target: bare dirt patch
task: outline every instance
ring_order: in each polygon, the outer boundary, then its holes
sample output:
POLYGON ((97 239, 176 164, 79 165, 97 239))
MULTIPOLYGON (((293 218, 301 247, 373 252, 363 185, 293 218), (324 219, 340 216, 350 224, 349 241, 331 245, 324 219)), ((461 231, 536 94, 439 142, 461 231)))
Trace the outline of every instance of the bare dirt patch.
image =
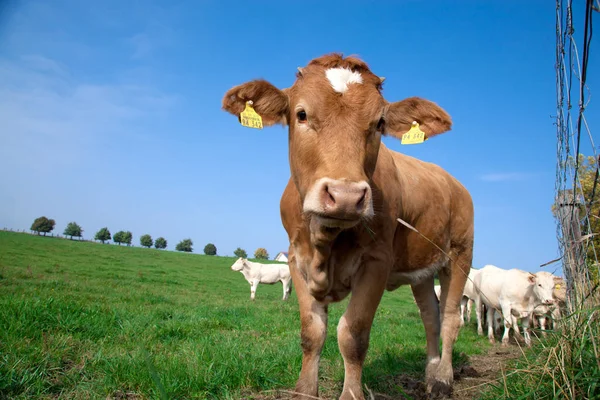
POLYGON ((464 400, 478 398, 480 394, 489 384, 498 384, 504 370, 508 362, 522 356, 522 351, 520 347, 512 344, 506 348, 498 344, 489 349, 487 354, 475 355, 469 356, 469 362, 456 370, 455 377, 453 399, 464 400))
MULTIPOLYGON (((477 399, 489 384, 501 384, 501 376, 508 362, 522 356, 522 351, 518 344, 512 344, 507 347, 502 347, 499 343, 492 347, 486 354, 475 355, 469 356, 467 362, 455 368, 452 400, 466 400, 477 399)), ((389 382, 389 386, 404 394, 391 395, 387 394, 370 392, 366 397, 370 400, 403 400, 407 399, 418 400, 429 400, 433 399, 426 394, 426 387, 422 378, 405 375, 400 375, 395 377, 389 382)), ((283 399, 291 399, 293 394, 291 390, 281 390, 277 391, 266 391, 261 393, 247 394, 244 399, 266 400, 283 399)), ((336 394, 324 387, 326 393, 322 393, 320 399, 338 398, 339 390, 336 394)))

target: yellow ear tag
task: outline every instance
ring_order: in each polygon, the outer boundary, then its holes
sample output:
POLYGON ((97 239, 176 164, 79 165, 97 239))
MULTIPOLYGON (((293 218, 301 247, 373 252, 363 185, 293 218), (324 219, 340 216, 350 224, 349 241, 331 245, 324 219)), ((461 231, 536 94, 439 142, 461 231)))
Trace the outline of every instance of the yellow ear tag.
POLYGON ((253 102, 251 101, 247 101, 246 106, 244 110, 240 115, 240 121, 243 126, 251 128, 261 129, 263 128, 262 117, 252 108, 253 102))
POLYGON ((559 284, 558 283, 555 287, 555 289, 560 289, 561 285, 559 284))
POLYGON ((424 132, 419 128, 419 124, 414 120, 411 127, 408 132, 404 133, 401 140, 401 144, 405 145, 410 144, 419 144, 424 142, 427 138, 424 132))

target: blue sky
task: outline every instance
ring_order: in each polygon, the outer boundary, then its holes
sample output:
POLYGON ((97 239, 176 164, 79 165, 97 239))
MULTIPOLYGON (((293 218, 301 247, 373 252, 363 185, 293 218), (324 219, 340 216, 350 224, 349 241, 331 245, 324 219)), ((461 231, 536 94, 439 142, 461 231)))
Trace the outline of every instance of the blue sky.
POLYGON ((272 256, 288 247, 287 237, 280 222, 279 200, 288 178, 287 133, 281 126, 257 131, 241 127, 235 118, 220 110, 221 98, 228 88, 254 78, 265 78, 281 88, 292 85, 296 68, 321 55, 333 51, 360 55, 378 75, 385 76, 384 94, 390 102, 417 95, 437 102, 453 116, 453 130, 417 146, 402 146, 393 137, 383 140, 390 148, 438 164, 458 178, 472 193, 476 214, 474 267, 486 264, 537 271, 540 264, 557 257, 556 227, 550 209, 554 194, 556 148, 555 139, 555 5, 546 1, 321 2, 123 1, 84 2, 75 0, 37 1, 8 0, 0 14, 0 226, 26 230, 40 214, 56 219, 60 234, 70 220, 82 224, 87 239, 105 225, 113 232, 123 229, 133 231, 136 245, 141 234, 166 237, 171 250, 180 239, 192 238, 198 253, 208 241, 217 245, 219 255, 231 255, 238 245, 251 253, 264 246, 272 256))

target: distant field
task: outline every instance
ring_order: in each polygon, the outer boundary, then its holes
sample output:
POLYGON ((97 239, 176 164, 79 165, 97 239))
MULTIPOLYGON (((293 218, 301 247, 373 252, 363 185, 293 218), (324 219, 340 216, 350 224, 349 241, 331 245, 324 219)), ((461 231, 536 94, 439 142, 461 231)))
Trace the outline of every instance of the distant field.
MULTIPOLYGON (((185 399, 260 398, 271 396, 274 389, 292 389, 300 371, 301 359, 298 308, 294 289, 287 303, 281 301, 282 285, 258 285, 257 300, 251 303, 249 286, 240 273, 228 269, 235 259, 74 241, 0 231, 0 398, 62 398, 77 399, 100 398, 160 398, 162 387, 169 398, 185 399)), ((403 287, 394 292, 386 293, 376 316, 364 373, 364 383, 373 391, 393 397, 402 393, 396 378, 402 374, 421 379, 424 372, 425 336, 420 318, 408 287, 403 287)), ((345 306, 345 302, 330 307, 329 333, 321 363, 321 388, 323 397, 334 397, 340 393, 343 376, 343 363, 337 347, 335 326, 345 306)), ((463 363, 468 355, 485 352, 489 346, 484 338, 478 338, 472 325, 461 331, 455 350, 455 363, 463 363)))

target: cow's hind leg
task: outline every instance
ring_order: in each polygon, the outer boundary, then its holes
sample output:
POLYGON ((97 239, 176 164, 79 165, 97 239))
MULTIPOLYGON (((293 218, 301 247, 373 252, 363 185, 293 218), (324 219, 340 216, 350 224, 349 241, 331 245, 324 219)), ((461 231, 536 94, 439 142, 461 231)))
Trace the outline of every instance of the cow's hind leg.
POLYGON ((449 395, 452 391, 453 376, 452 359, 453 347, 458 335, 461 324, 460 317, 460 304, 472 261, 472 248, 470 246, 461 250, 451 252, 457 254, 450 262, 449 267, 443 268, 439 273, 439 277, 442 290, 440 305, 440 309, 442 314, 442 327, 441 331, 442 347, 442 356, 438 367, 433 376, 433 380, 427 383, 427 389, 433 394, 449 395))
POLYGON ((475 301, 476 314, 477 322, 477 331, 479 336, 483 336, 483 323, 485 310, 483 308, 484 306, 481 298, 481 294, 478 293, 476 296, 475 301))
POLYGON ((287 300, 289 294, 288 287, 290 283, 289 280, 282 279, 281 281, 283 289, 283 299, 281 300, 287 300))
POLYGON ((494 331, 495 323, 495 310, 493 307, 489 306, 488 308, 487 306, 487 321, 488 335, 488 339, 491 344, 495 343, 494 331))
POLYGON ((466 304, 465 296, 463 296, 460 303, 460 323, 461 327, 464 326, 464 323, 466 304))
POLYGON ((432 277, 420 283, 411 286, 415 300, 419 308, 422 320, 425 327, 427 346, 426 382, 434 382, 435 372, 439 366, 440 358, 439 342, 440 340, 440 326, 441 328, 440 318, 439 303, 434 291, 434 281, 432 277))
POLYGON ((327 305, 317 301, 308 291, 307 283, 294 265, 290 264, 290 270, 295 284, 299 307, 301 323, 301 346, 303 351, 301 372, 295 388, 295 399, 311 399, 318 396, 318 371, 321 352, 326 338, 327 328, 327 305))

